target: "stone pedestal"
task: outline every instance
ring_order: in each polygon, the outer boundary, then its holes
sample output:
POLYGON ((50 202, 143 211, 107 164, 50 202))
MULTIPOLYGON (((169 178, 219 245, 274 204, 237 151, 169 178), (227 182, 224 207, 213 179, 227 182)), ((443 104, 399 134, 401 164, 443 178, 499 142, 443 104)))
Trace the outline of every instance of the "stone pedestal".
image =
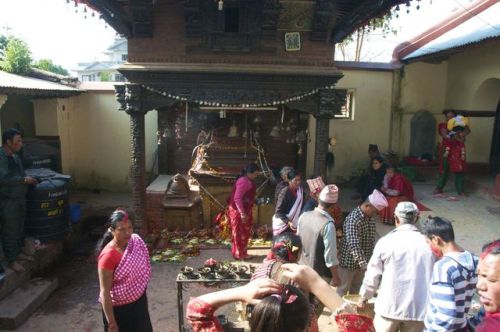
POLYGON ((170 231, 188 231, 203 228, 202 209, 200 196, 196 188, 190 188, 189 199, 180 199, 174 198, 165 200, 165 195, 169 181, 172 179, 173 175, 160 175, 146 188, 146 208, 147 228, 149 233, 158 232, 166 228, 170 231))

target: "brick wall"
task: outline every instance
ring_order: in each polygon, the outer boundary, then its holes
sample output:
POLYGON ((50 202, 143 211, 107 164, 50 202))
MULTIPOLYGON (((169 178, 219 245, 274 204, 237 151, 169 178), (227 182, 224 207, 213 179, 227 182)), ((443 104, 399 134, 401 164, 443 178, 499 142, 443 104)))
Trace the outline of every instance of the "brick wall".
POLYGON ((162 206, 164 193, 146 193, 146 212, 147 228, 149 233, 156 233, 160 231, 166 227, 166 217, 165 208, 162 206))
POLYGON ((131 38, 128 42, 128 57, 130 62, 197 62, 233 63, 280 64, 318 66, 328 66, 333 65, 333 45, 323 42, 314 42, 309 40, 310 32, 301 32, 301 51, 285 52, 284 39, 284 31, 278 31, 276 40, 266 40, 262 42, 262 47, 276 47, 276 54, 269 54, 255 53, 251 54, 241 53, 233 53, 229 54, 208 52, 204 54, 186 54, 186 47, 200 42, 198 38, 185 38, 184 8, 181 1, 161 1, 156 4, 153 14, 153 38, 131 38))

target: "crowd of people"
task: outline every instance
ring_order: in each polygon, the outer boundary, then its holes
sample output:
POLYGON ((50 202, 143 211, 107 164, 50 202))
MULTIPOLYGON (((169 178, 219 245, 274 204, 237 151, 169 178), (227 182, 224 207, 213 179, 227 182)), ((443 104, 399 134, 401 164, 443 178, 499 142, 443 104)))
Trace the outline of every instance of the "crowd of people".
MULTIPOLYGON (((362 310, 375 297, 374 320, 358 320, 350 331, 500 331, 500 239, 485 245, 481 255, 477 257, 457 244, 452 223, 442 217, 430 217, 420 222, 418 206, 413 202, 413 189, 410 182, 395 170, 379 152, 377 146, 370 146, 369 152, 372 156, 370 168, 359 187, 362 200, 344 219, 339 204, 339 188, 333 184, 325 184, 321 176, 303 182, 301 174, 289 166, 280 171, 281 180, 276 187, 276 209, 272 219, 273 243, 270 251, 247 285, 208 294, 191 299, 187 307, 187 318, 195 331, 224 331, 215 316, 216 309, 230 302, 243 301, 252 306, 249 322, 251 331, 318 331, 318 318, 326 305, 338 320, 342 311, 362 310), (377 241, 375 227, 377 218, 393 223, 395 228, 377 241), (353 307, 348 307, 342 298, 346 293, 359 294, 360 301, 353 307), (479 295, 481 310, 474 316, 469 315, 475 293, 479 295), (338 244, 336 232, 341 229, 343 236, 338 244)), ((118 208, 110 216, 107 230, 96 249, 97 265, 100 290, 99 294, 105 331, 152 331, 146 291, 151 277, 151 268, 148 250, 143 240, 133 232, 132 220, 124 209, 118 208)), ((36 185, 37 180, 26 175, 17 154, 22 146, 22 135, 15 129, 8 129, 2 135, 2 148, 0 152, 0 214, 2 250, 10 268, 19 273, 25 269, 20 261, 34 259, 22 251, 26 191, 30 185, 36 185)), ((256 190, 254 182, 260 170, 256 164, 250 164, 240 173, 229 199, 228 214, 232 232, 232 256, 239 260, 248 260, 247 248, 253 225, 252 211, 256 190)), ((448 132, 442 143, 442 167, 456 174, 458 194, 463 193, 462 173, 449 164, 464 161, 463 138, 470 131, 466 119, 451 114, 446 127, 441 129, 448 132)), ((447 176, 444 171, 437 188, 441 191, 447 176)))
POLYGON ((341 321, 346 331, 500 331, 500 289, 498 285, 500 274, 500 239, 486 245, 480 258, 463 249, 456 243, 452 223, 444 218, 432 217, 419 221, 419 208, 413 201, 413 189, 406 184, 410 182, 400 176, 379 156, 375 156, 372 168, 375 172, 384 166, 385 173, 369 195, 341 221, 338 212, 339 188, 333 184, 325 185, 320 177, 306 181, 309 188, 303 189, 300 173, 290 168, 285 168, 276 195, 276 210, 273 219, 273 247, 248 285, 203 295, 190 300, 187 309, 187 318, 195 331, 224 331, 215 316, 215 311, 225 304, 242 300, 253 307, 249 320, 251 331, 318 331, 318 318, 326 305, 333 313, 334 319, 341 321), (339 320, 340 312, 354 312, 364 309, 374 297, 374 320, 359 315, 357 321, 339 320), (377 241, 375 224, 377 218, 390 218, 396 227, 377 241), (468 317, 474 293, 479 295, 482 307, 478 314, 468 317), (359 294, 359 302, 354 306, 347 305, 342 296, 348 294, 359 294), (337 244, 336 230, 342 227, 343 239, 337 244))

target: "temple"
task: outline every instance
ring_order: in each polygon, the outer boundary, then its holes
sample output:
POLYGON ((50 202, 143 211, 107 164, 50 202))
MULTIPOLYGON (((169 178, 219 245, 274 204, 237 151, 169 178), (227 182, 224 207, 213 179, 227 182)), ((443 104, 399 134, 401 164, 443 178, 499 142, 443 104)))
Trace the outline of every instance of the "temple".
MULTIPOLYGON (((269 179, 271 168, 289 165, 305 171, 309 119, 315 117, 314 174, 325 174, 325 160, 328 147, 330 119, 340 112, 346 101, 346 90, 334 88, 343 75, 335 66, 333 46, 361 26, 368 24, 372 18, 383 16, 393 6, 407 2, 400 0, 318 0, 314 1, 244 0, 177 0, 165 1, 143 0, 79 0, 98 12, 120 34, 128 38, 128 62, 118 69, 129 82, 116 86, 116 97, 123 111, 130 115, 131 135, 131 167, 130 172, 137 226, 146 232, 161 226, 147 220, 145 153, 145 114, 153 109, 158 111, 158 173, 163 175, 181 173, 196 179, 203 199, 203 217, 205 227, 216 211, 210 209, 210 205, 224 205, 238 171, 248 162, 257 162, 264 172, 260 182, 264 188, 269 179)), ((161 178, 170 181, 172 177, 161 178)))

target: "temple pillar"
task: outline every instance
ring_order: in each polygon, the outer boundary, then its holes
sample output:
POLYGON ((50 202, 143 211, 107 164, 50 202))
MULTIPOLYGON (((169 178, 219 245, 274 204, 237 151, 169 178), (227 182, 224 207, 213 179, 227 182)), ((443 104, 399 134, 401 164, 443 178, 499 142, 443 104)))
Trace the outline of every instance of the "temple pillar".
POLYGON ((314 170, 314 175, 316 176, 321 175, 326 181, 326 154, 328 151, 329 131, 330 123, 330 118, 318 118, 317 116, 316 121, 315 149, 314 170))
POLYGON ((159 134, 158 143, 158 174, 168 174, 167 144, 168 140, 168 135, 172 134, 168 129, 168 107, 163 107, 157 109, 158 115, 157 121, 158 123, 158 136, 159 134))
POLYGON ((146 214, 146 185, 145 162, 145 115, 148 111, 143 108, 142 99, 143 94, 141 85, 125 83, 127 84, 115 86, 116 96, 117 100, 121 105, 120 109, 125 111, 130 117, 131 140, 130 143, 131 151, 130 178, 132 188, 133 210, 135 217, 134 222, 134 226, 143 234, 147 232, 146 214))
POLYGON ((314 164, 314 175, 321 175, 326 181, 327 177, 326 166, 326 155, 328 151, 330 124, 330 120, 334 118, 335 114, 341 114, 341 108, 346 103, 347 90, 327 89, 319 89, 319 100, 317 113, 314 115, 316 119, 315 151, 314 164))

